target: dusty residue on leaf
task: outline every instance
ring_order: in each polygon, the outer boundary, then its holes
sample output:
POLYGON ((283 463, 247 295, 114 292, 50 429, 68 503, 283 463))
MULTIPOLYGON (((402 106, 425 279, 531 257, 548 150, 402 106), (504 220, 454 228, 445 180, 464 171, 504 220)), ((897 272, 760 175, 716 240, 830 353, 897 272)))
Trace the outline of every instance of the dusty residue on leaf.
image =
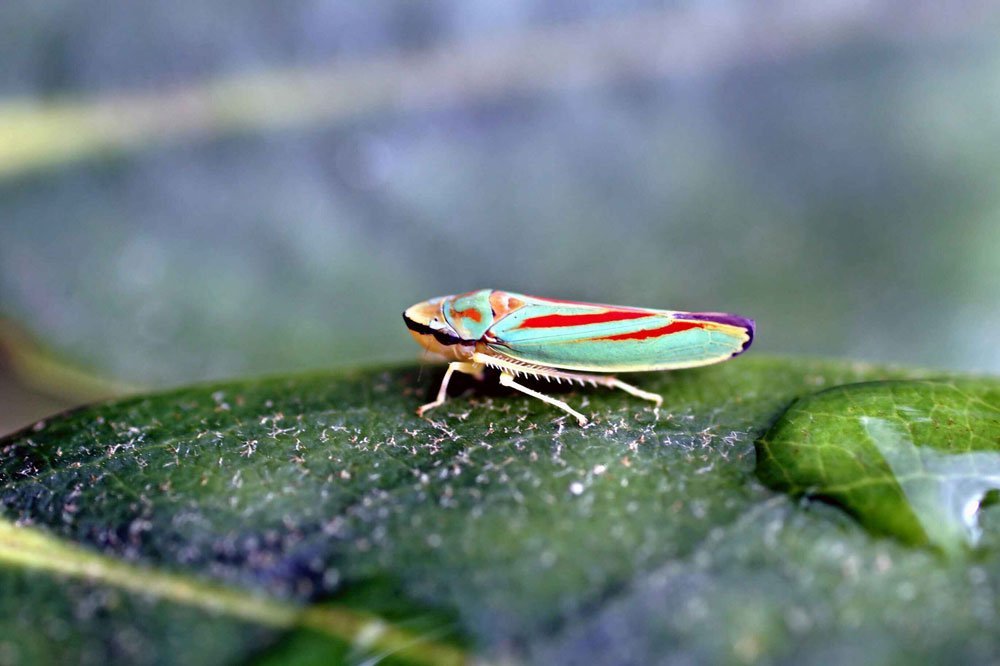
MULTIPOLYGON (((816 389, 817 377, 828 385, 906 373, 853 365, 757 357, 703 369, 639 376, 633 382, 666 398, 659 420, 621 393, 576 388, 567 396, 594 416, 595 426, 581 429, 536 401, 467 383, 430 422, 412 414, 441 376, 411 368, 272 379, 195 387, 96 406, 48 420, 44 430, 23 432, 0 442, 0 509, 6 517, 43 528, 63 541, 158 571, 189 576, 271 599, 334 603, 372 579, 391 578, 412 615, 436 607, 456 617, 457 630, 487 654, 504 646, 538 646, 585 617, 596 617, 635 581, 668 565, 685 574, 714 577, 711 544, 737 539, 749 562, 765 557, 768 571, 752 566, 691 600, 780 608, 791 594, 806 617, 820 618, 840 579, 805 593, 753 582, 778 579, 788 567, 803 566, 770 548, 771 524, 756 521, 761 505, 774 497, 752 480, 753 442, 789 402, 816 389), (763 603, 745 603, 741 595, 772 595, 763 603), (72 521, 62 516, 66 504, 74 507, 72 521)), ((673 636, 694 646, 694 626, 731 646, 723 653, 778 658, 780 645, 765 635, 773 623, 759 626, 738 612, 732 624, 667 604, 654 617, 681 628, 673 636)), ((837 562, 866 562, 867 541, 848 546, 837 562)), ((45 615, 45 603, 19 604, 19 612, 45 615)), ((637 622, 621 632, 650 629, 637 622)), ((617 644, 642 644, 642 635, 617 644)))

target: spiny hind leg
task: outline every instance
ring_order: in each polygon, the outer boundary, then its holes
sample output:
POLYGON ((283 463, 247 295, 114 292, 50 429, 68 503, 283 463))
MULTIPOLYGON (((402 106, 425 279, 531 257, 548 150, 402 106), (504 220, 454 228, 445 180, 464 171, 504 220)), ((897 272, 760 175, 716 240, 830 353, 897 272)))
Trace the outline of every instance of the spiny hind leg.
POLYGON ((602 384, 611 388, 617 388, 637 397, 653 402, 655 405, 655 409, 659 409, 662 404, 663 400, 662 396, 656 393, 645 391, 614 377, 604 377, 596 376, 597 383, 602 384))
MULTIPOLYGON (((622 390, 632 395, 654 403, 653 410, 654 416, 658 421, 659 411, 664 399, 658 394, 642 390, 613 376, 598 375, 578 373, 571 373, 560 371, 556 379, 566 379, 582 383, 589 383, 622 390)), ((540 372, 539 376, 548 376, 540 372)))
POLYGON ((447 395, 447 388, 451 378, 452 374, 456 371, 481 377, 482 371, 482 367, 476 363, 456 361, 450 363, 441 383, 437 396, 435 400, 420 407, 416 410, 417 415, 422 417, 427 411, 439 406, 445 402, 447 395))
POLYGON ((584 415, 573 409, 566 403, 531 389, 516 382, 513 375, 506 371, 502 371, 499 378, 500 384, 506 386, 513 388, 526 394, 539 399, 564 411, 575 417, 581 426, 586 425, 589 421, 584 415))
POLYGON ((611 388, 617 388, 637 397, 653 402, 657 411, 662 404, 663 398, 658 394, 642 390, 613 376, 582 373, 560 370, 533 365, 515 362, 493 356, 477 353, 472 357, 476 363, 492 366, 514 375, 523 374, 559 382, 563 380, 584 384, 599 385, 611 388))
POLYGON ((578 381, 591 383, 622 390, 632 395, 649 401, 654 403, 653 410, 654 418, 658 421, 659 415, 659 410, 664 399, 659 394, 642 390, 613 376, 579 374, 574 376, 578 381))

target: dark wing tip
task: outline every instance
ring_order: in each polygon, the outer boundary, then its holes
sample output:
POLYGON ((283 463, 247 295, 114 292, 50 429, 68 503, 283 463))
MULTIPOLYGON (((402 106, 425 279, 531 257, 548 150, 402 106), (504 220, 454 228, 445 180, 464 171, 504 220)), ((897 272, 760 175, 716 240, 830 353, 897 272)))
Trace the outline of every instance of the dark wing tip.
POLYGON ((755 333, 755 320, 725 313, 685 313, 682 319, 689 320, 704 321, 711 322, 743 328, 747 332, 748 338, 739 350, 732 355, 734 356, 739 355, 748 349, 751 345, 754 339, 755 333))
POLYGON ((754 339, 755 333, 755 320, 743 318, 743 325, 748 334, 748 338, 739 351, 734 356, 742 353, 750 347, 754 339))

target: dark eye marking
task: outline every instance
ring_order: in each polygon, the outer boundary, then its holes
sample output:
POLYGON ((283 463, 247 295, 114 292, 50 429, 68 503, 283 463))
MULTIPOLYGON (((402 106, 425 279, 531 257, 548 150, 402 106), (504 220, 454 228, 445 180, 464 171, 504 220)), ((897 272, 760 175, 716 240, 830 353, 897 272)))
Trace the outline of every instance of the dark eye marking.
POLYGON ((461 343, 462 339, 456 336, 451 335, 439 329, 436 329, 413 320, 406 316, 405 311, 403 314, 404 322, 409 329, 419 334, 427 334, 432 335, 441 345, 452 345, 461 343))

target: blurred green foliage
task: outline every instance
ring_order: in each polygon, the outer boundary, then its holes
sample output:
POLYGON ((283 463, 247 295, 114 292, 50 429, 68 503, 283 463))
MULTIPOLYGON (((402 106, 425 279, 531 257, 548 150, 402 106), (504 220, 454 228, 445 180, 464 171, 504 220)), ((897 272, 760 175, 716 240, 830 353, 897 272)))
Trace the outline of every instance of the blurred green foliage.
POLYGON ((46 144, 91 145, 78 135, 97 132, 104 149, 59 157, 47 169, 7 170, 0 187, 0 311, 32 333, 48 353, 97 375, 135 385, 160 385, 233 375, 412 358, 417 354, 397 316, 406 305, 432 296, 488 286, 559 297, 670 308, 736 311, 759 320, 758 348, 984 370, 1000 369, 1000 353, 988 331, 999 325, 1000 199, 995 187, 1000 122, 994 83, 1000 74, 1000 52, 989 22, 952 11, 945 22, 930 10, 908 27, 863 8, 825 15, 807 2, 794 11, 760 8, 751 22, 733 6, 651 11, 622 7, 608 14, 589 9, 500 11, 484 5, 414 12, 397 3, 319 14, 303 4, 278 17, 253 4, 226 11, 226 28, 201 50, 171 49, 200 30, 206 16, 181 12, 162 26, 157 3, 104 18, 13 2, 2 9, 20 50, 0 88, 11 100, 0 115, 14 138, 27 140, 31 119, 91 118, 90 130, 49 123, 46 144), (735 24, 723 50, 717 28, 735 24), (766 26, 773 29, 765 44, 754 36, 766 26))

